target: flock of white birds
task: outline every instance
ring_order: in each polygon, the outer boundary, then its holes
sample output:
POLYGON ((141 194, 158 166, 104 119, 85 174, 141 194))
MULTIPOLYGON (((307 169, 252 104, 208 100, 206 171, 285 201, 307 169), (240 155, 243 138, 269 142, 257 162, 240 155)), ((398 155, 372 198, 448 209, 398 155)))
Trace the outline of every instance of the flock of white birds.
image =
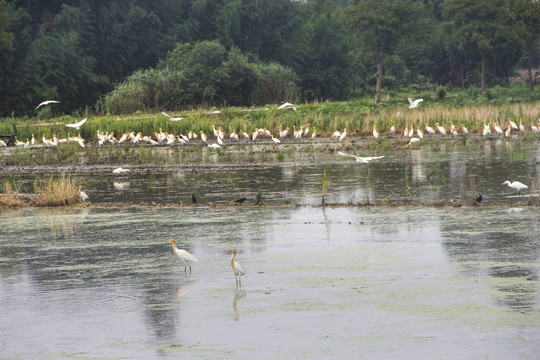
MULTIPOLYGON (((297 129, 297 127, 282 129, 281 125, 276 137, 267 128, 259 128, 251 132, 245 132, 241 130, 237 134, 235 130, 226 135, 221 126, 212 125, 213 135, 207 135, 201 130, 198 134, 192 131, 187 134, 171 134, 163 131, 155 132, 152 136, 144 135, 140 132, 127 132, 117 139, 114 133, 104 133, 97 129, 98 146, 110 144, 137 144, 162 145, 185 144, 189 142, 198 140, 206 143, 208 147, 219 148, 224 145, 227 138, 231 141, 238 141, 242 139, 255 142, 258 138, 269 138, 276 144, 280 144, 286 137, 292 137, 298 140, 304 138, 315 139, 318 135, 315 128, 311 128, 309 123, 297 129)), ((522 133, 526 131, 521 121, 517 124, 509 118, 505 131, 500 124, 494 124, 492 133, 491 125, 484 121, 481 135, 485 136, 493 133, 502 136, 509 136, 515 131, 522 133)), ((450 128, 446 129, 437 122, 433 128, 426 123, 425 127, 426 135, 449 135, 458 136, 460 130, 463 135, 469 134, 469 130, 463 125, 459 128, 450 121, 450 128)), ((43 135, 42 144, 47 147, 55 147, 68 142, 76 142, 82 147, 86 147, 86 141, 80 135, 57 139, 56 135, 49 139, 43 135)), ((424 139, 424 131, 417 125, 416 130, 412 124, 407 124, 401 133, 403 137, 410 139, 407 147, 424 139)), ((380 159, 385 156, 362 157, 338 151, 338 155, 355 158, 356 162, 363 163, 369 163, 374 160, 380 159)), ((14 145, 26 147, 39 144, 33 134, 31 138, 23 142, 16 139, 14 145)), ((507 185, 521 194, 521 190, 526 189, 527 185, 517 182, 504 181, 503 185, 507 185)), ((339 141, 345 140, 348 134, 346 128, 341 131, 337 130, 330 137, 339 141)), ((67 127, 79 130, 89 120, 86 118, 74 124, 66 124, 67 127)), ((284 103, 277 108, 281 110, 297 110, 292 103, 284 103)), ((422 99, 413 100, 408 97, 409 109, 417 108, 422 99)), ((113 174, 118 175, 129 173, 130 169, 117 168, 113 170, 113 174)), ((532 124, 529 130, 535 133, 540 132, 540 118, 537 125, 532 124)), ((49 100, 39 104, 36 109, 51 104, 59 103, 59 101, 49 100)), ((172 121, 180 121, 184 118, 170 116, 166 112, 161 113, 172 121)), ((381 134, 374 124, 372 133, 374 138, 378 138, 381 134)), ((399 135, 394 124, 390 129, 390 136, 399 135)), ((88 200, 88 196, 80 189, 80 196, 83 201, 88 200)), ((8 145, 0 139, 0 148, 8 145)))

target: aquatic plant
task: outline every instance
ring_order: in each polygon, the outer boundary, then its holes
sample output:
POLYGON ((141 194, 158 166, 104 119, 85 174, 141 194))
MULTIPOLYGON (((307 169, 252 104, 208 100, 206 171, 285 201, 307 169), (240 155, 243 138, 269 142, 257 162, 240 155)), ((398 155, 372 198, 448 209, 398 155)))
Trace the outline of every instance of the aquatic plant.
POLYGON ((3 186, 3 191, 0 195, 0 206, 15 207, 24 205, 24 202, 20 198, 22 185, 15 185, 10 179, 5 179, 3 186))
POLYGON ((40 180, 36 179, 34 183, 34 196, 31 202, 31 205, 36 206, 68 206, 77 204, 79 201, 78 197, 79 189, 76 180, 69 175, 62 174, 60 177, 56 178, 52 175, 47 179, 40 180))
POLYGON ((261 205, 262 203, 262 189, 263 188, 259 187, 256 195, 256 200, 255 204, 257 205, 261 205))
POLYGON ((321 179, 322 183, 322 205, 325 205, 325 197, 327 194, 328 189, 330 184, 330 177, 329 177, 327 172, 325 168, 323 171, 323 175, 321 179))

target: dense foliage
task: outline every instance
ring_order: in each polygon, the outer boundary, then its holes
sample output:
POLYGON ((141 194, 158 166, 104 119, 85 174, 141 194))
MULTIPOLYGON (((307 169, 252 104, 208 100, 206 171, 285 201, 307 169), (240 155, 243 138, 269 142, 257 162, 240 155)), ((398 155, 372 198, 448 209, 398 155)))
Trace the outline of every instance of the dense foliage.
POLYGON ((528 0, 309 0, 305 2, 285 0, 188 0, 166 1, 134 0, 74 0, 70 1, 0 0, 0 116, 36 115, 36 104, 53 98, 62 102, 52 109, 38 110, 43 112, 72 113, 91 111, 122 113, 156 109, 181 109, 202 106, 248 106, 287 101, 341 100, 362 95, 374 96, 377 103, 380 99, 382 89, 413 88, 432 91, 440 85, 487 87, 509 83, 516 67, 528 68, 529 87, 533 87, 539 57, 540 3, 528 0))

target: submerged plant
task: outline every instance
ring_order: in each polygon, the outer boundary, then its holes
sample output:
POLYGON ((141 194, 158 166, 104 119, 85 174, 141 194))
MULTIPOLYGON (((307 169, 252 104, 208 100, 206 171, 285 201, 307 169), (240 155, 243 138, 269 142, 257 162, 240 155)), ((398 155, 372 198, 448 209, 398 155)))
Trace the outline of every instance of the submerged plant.
POLYGON ((262 189, 263 188, 259 187, 256 195, 256 205, 261 205, 262 201, 262 189))
POLYGON ((330 179, 326 170, 327 169, 323 170, 323 175, 321 179, 322 181, 322 205, 325 205, 325 197, 327 194, 328 189, 330 184, 330 179))

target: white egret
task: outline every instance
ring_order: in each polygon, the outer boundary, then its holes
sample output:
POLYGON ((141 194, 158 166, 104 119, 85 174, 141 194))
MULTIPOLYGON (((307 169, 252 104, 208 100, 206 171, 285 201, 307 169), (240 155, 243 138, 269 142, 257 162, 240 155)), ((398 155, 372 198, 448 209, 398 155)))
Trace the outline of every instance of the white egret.
POLYGON ((236 261, 235 260, 236 254, 236 250, 237 249, 233 248, 228 251, 233 253, 233 254, 231 258, 230 263, 234 273, 237 286, 240 285, 241 287, 241 276, 245 276, 246 272, 242 265, 241 265, 236 261))
POLYGON ((316 134, 316 130, 315 132, 316 128, 314 127, 312 132, 311 139, 315 139, 317 135, 316 134))
POLYGON ((37 141, 36 140, 34 134, 32 134, 31 144, 34 145, 35 145, 37 141))
POLYGON ((390 129, 391 134, 394 134, 396 130, 395 125, 393 124, 390 129))
POLYGON ((515 122, 514 122, 508 118, 509 122, 511 128, 515 130, 518 130, 518 127, 515 122))
POLYGON ((525 129, 522 123, 521 119, 520 118, 519 124, 519 128, 520 132, 524 132, 525 130, 525 129))
POLYGON ((218 144, 214 143, 210 144, 207 146, 213 148, 218 149, 222 147, 218 144))
POLYGON ((434 129, 426 124, 426 127, 425 125, 426 130, 428 133, 429 134, 435 134, 435 133, 434 129))
POLYGON ((37 109, 42 106, 45 106, 49 104, 56 103, 60 103, 59 101, 51 100, 47 100, 49 101, 44 101, 39 104, 36 108, 37 109))
POLYGON ((82 186, 79 186, 79 190, 78 194, 80 198, 83 202, 86 202, 89 198, 89 196, 83 191, 82 190, 82 186))
POLYGON ((506 181, 501 184, 502 185, 508 185, 508 187, 518 190, 518 191, 521 196, 521 190, 528 188, 528 186, 518 181, 510 182, 511 181, 506 181))
POLYGON ((384 156, 368 157, 361 157, 349 154, 344 153, 340 151, 338 151, 338 154, 342 156, 346 156, 355 158, 357 162, 364 163, 368 163, 373 160, 384 158, 384 156))
POLYGON ((280 140, 272 136, 271 137, 271 138, 275 144, 280 144, 281 142, 280 140))
POLYGON ((201 129, 200 134, 202 135, 200 135, 202 140, 205 142, 207 142, 207 136, 201 129))
POLYGON ((346 138, 347 134, 347 129, 345 128, 341 134, 339 140, 342 141, 346 138))
POLYGON ((0 139, 0 147, 7 147, 7 145, 4 141, 0 139))
POLYGON ((126 173, 129 173, 130 171, 129 169, 125 169, 121 167, 117 168, 112 171, 113 174, 118 175, 126 173))
POLYGON ((463 124, 462 129, 463 134, 469 134, 469 132, 467 128, 466 128, 463 124))
POLYGON ((162 111, 162 114, 170 119, 170 121, 179 121, 184 119, 180 117, 173 117, 170 115, 162 111))
POLYGON ((72 124, 66 124, 65 126, 67 127, 74 128, 78 130, 80 130, 80 127, 84 124, 85 124, 88 119, 89 118, 86 118, 76 123, 72 124))
POLYGON ((423 133, 419 126, 417 126, 416 133, 417 131, 417 136, 421 139, 423 139, 423 133))
POLYGON ((418 104, 424 100, 422 99, 417 99, 413 101, 411 98, 408 98, 408 101, 410 105, 409 107, 410 109, 415 108, 417 108, 418 104))
POLYGON ((436 125, 436 127, 440 134, 445 135, 446 135, 446 129, 445 131, 444 127, 440 126, 439 123, 434 124, 436 125))
POLYGON ((379 136, 379 132, 377 130, 375 125, 373 125, 373 136, 374 138, 378 138, 379 136))
POLYGON ((499 134, 503 134, 503 131, 498 124, 494 124, 494 128, 496 133, 499 134))
POLYGON ((197 263, 198 261, 196 257, 191 253, 188 251, 183 249, 179 249, 177 246, 176 240, 173 238, 170 239, 165 241, 167 242, 171 242, 172 244, 174 254, 180 258, 183 262, 185 266, 184 270, 186 274, 187 272, 187 267, 189 267, 190 271, 190 275, 191 273, 191 263, 197 263))
POLYGON ((295 106, 293 104, 286 102, 284 103, 278 107, 278 110, 287 109, 291 109, 296 111, 297 110, 295 106))
POLYGON ((415 143, 416 142, 420 141, 421 139, 416 137, 412 137, 414 138, 411 138, 409 143, 405 146, 407 147, 415 143))
POLYGON ((339 138, 341 135, 341 133, 337 130, 333 133, 332 138, 339 138))

